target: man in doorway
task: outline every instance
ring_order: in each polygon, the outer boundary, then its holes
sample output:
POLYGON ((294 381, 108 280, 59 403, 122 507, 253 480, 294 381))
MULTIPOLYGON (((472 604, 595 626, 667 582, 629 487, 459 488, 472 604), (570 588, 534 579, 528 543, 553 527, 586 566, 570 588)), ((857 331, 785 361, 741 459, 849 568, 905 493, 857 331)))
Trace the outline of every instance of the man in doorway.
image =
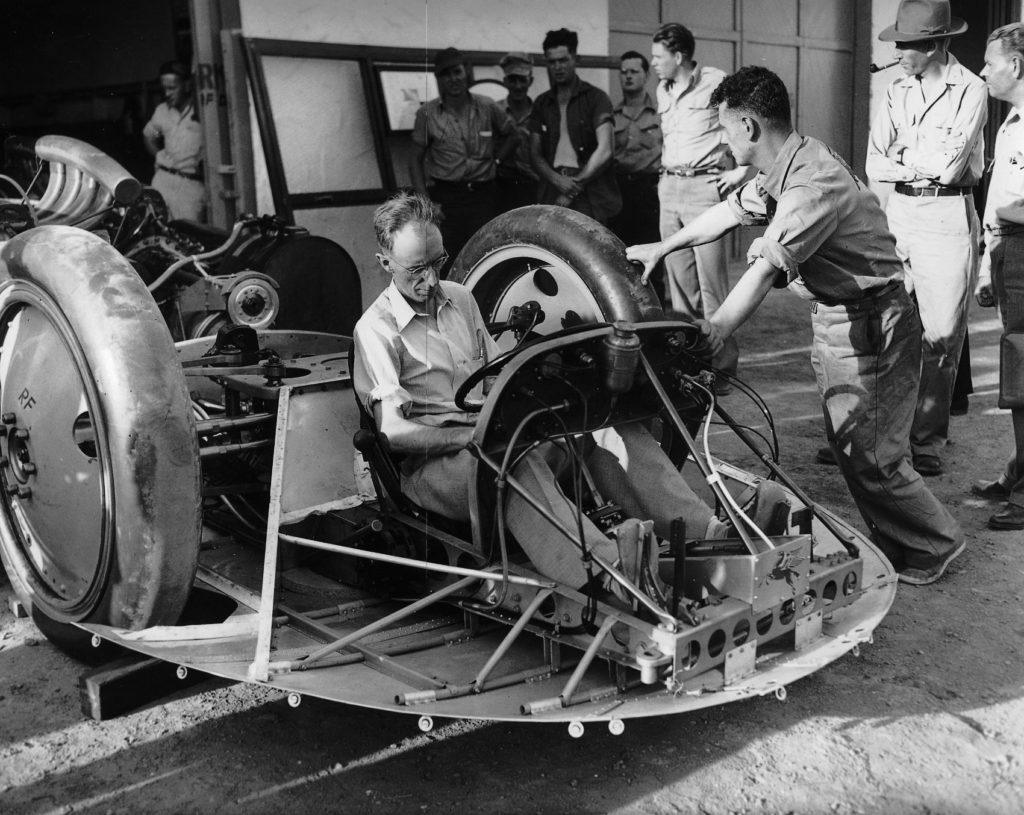
POLYGON ((155 157, 155 169, 151 184, 163 197, 172 219, 204 220, 206 204, 206 192, 202 168, 203 150, 203 136, 192 94, 190 73, 182 62, 170 61, 160 66, 159 77, 164 99, 157 107, 143 130, 143 139, 148 152, 155 157))
MULTIPOLYGON (((470 237, 497 213, 497 200, 495 180, 496 166, 514 153, 518 140, 513 122, 497 103, 485 97, 469 93, 469 66, 461 51, 447 47, 438 53, 433 68, 438 84, 440 96, 420 107, 416 114, 412 137, 415 149, 410 169, 413 186, 440 206, 444 214, 444 241, 452 260, 456 257, 470 237), (496 154, 495 145, 497 136, 504 138, 496 154)), ((447 266, 441 271, 447 275, 447 266)))
POLYGON ((659 237, 659 215, 658 184, 662 147, 662 138, 657 108, 646 88, 649 71, 649 61, 637 51, 628 51, 621 56, 619 75, 623 101, 613 108, 614 152, 614 169, 623 204, 620 213, 611 220, 610 227, 627 245, 656 241, 659 237))
POLYGON ((971 190, 980 181, 984 166, 983 130, 987 117, 987 96, 983 81, 963 67, 948 49, 950 38, 966 32, 967 24, 950 15, 949 0, 901 0, 896 23, 880 33, 879 40, 893 42, 904 76, 891 82, 872 124, 867 154, 866 172, 871 181, 895 183, 885 210, 905 271, 905 284, 917 302, 923 329, 921 385, 911 435, 913 466, 924 476, 942 474, 941 452, 947 441, 953 387, 966 330, 969 304, 977 276, 980 227, 971 190))
POLYGON ((573 208, 603 224, 620 211, 621 200, 612 169, 613 118, 611 101, 604 92, 576 76, 578 37, 575 32, 563 28, 548 32, 542 45, 553 87, 536 98, 531 119, 531 156, 534 168, 541 180, 540 202, 573 208))
MULTIPOLYGON (((438 278, 447 256, 438 227, 439 209, 422 195, 402 191, 386 202, 375 213, 374 226, 378 244, 377 261, 391 277, 391 284, 364 313, 354 329, 355 359, 352 384, 395 452, 406 454, 401 477, 403 492, 422 507, 451 519, 470 519, 469 483, 475 461, 468 449, 479 414, 464 412, 455 402, 455 394, 472 373, 497 355, 497 347, 491 338, 471 292, 463 285, 438 278)), ((724 538, 734 530, 697 497, 648 431, 638 423, 598 431, 585 461, 600 493, 616 501, 630 517, 652 520, 659 536, 668 537, 673 519, 681 517, 691 537, 724 538)), ((580 547, 552 531, 551 525, 516 492, 510 491, 505 512, 509 528, 540 574, 577 589, 589 582, 580 547)), ((582 527, 585 546, 611 564, 619 557, 616 544, 577 511, 557 485, 554 472, 568 465, 567 451, 552 442, 526 455, 513 474, 519 482, 570 530, 582 527)), ((771 528, 782 493, 777 484, 764 480, 749 514, 770 535, 783 530, 771 528)))
POLYGON ((994 481, 977 482, 971 489, 974 494, 990 500, 1005 502, 1004 509, 988 518, 988 527, 999 530, 1024 530, 1024 152, 1024 118, 1024 25, 1016 23, 995 30, 989 37, 982 74, 991 97, 1010 103, 1012 107, 996 138, 991 179, 984 216, 986 243, 977 292, 978 302, 985 307, 999 306, 1002 323, 999 408, 1010 408, 1014 437, 1014 451, 1003 473, 994 481))
POLYGON ((722 81, 711 97, 737 162, 757 168, 757 176, 662 243, 629 248, 627 257, 645 263, 645 276, 673 250, 709 242, 742 225, 766 225, 765 233, 748 250, 749 267, 718 310, 701 324, 713 347, 720 346, 758 307, 773 286, 787 286, 811 302, 813 335, 812 360, 829 435, 833 439, 841 472, 877 546, 892 560, 902 582, 922 586, 937 581, 966 545, 958 525, 928 489, 910 463, 909 434, 917 397, 921 352, 920 323, 915 306, 902 283, 903 270, 877 198, 825 144, 794 132, 787 89, 777 76, 763 67, 746 67, 722 81))
POLYGON ((533 105, 529 92, 533 79, 533 61, 530 55, 520 52, 512 52, 504 55, 499 64, 503 72, 503 83, 509 92, 505 102, 505 111, 515 124, 518 140, 516 149, 508 158, 497 165, 497 181, 499 201, 498 211, 502 212, 536 203, 539 180, 533 168, 530 158, 530 139, 529 120, 533 105))
MULTIPOLYGON (((710 96, 726 74, 719 69, 698 64, 694 59, 695 41, 689 29, 678 23, 666 23, 653 35, 651 64, 660 81, 656 92, 664 143, 659 188, 661 238, 666 238, 713 206, 753 174, 747 168, 736 168, 710 96)), ((710 318, 725 299, 729 290, 725 244, 721 239, 694 249, 684 248, 665 259, 666 282, 672 310, 693 319, 710 318)), ((729 374, 736 374, 739 347, 731 336, 712 363, 729 374)), ((722 382, 722 393, 729 388, 722 382)))

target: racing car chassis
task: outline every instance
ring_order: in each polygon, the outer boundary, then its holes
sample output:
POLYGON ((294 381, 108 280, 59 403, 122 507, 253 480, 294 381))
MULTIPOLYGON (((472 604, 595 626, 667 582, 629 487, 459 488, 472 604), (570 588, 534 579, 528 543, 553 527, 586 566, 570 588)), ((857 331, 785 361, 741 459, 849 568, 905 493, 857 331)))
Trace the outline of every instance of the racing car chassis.
MULTIPOLYGON (((376 469, 369 490, 355 453, 361 420, 349 377, 350 339, 328 334, 246 329, 172 345, 152 297, 124 259, 100 239, 67 227, 43 227, 21 234, 4 246, 0 304, 0 403, 7 432, 0 435, 0 553, 16 590, 41 619, 84 630, 94 637, 192 669, 281 689, 294 705, 305 695, 421 716, 425 728, 434 716, 568 722, 576 736, 586 721, 607 721, 619 733, 626 718, 680 712, 756 695, 785 696, 786 686, 865 643, 892 603, 896 584, 891 565, 863 535, 804 495, 756 440, 737 429, 790 499, 783 534, 768 536, 748 518, 744 503, 761 478, 713 458, 708 440, 713 415, 735 425, 717 401, 699 332, 687 323, 659 320, 629 267, 611 283, 587 268, 622 254, 611 237, 570 215, 533 207, 491 223, 455 264, 510 347, 488 372, 497 376, 481 410, 472 447, 478 464, 471 486, 471 529, 453 527, 389 496, 376 469), (619 544, 619 563, 589 557, 594 569, 618 587, 618 599, 556 583, 537 573, 504 535, 503 495, 512 490, 531 500, 514 477, 515 460, 538 445, 555 441, 570 450, 595 430, 640 422, 660 439, 694 487, 734 525, 735 538, 701 541, 680 525, 660 541, 647 520, 631 518, 590 489, 577 488, 576 501, 619 544), (573 246, 530 247, 537 219, 554 219, 573 246), (619 337, 638 349, 626 378, 607 353, 619 337), (657 546, 656 571, 671 595, 658 596, 648 554, 657 546), (47 381, 55 350, 63 367, 56 381, 47 381), (542 311, 552 335, 534 333, 542 311), (569 287, 571 307, 560 306, 558 289, 569 287), (597 314, 580 315, 580 302, 591 304, 597 314)), ((552 533, 586 549, 578 532, 548 517, 552 533)), ((574 483, 587 482, 585 467, 572 455, 574 483)))

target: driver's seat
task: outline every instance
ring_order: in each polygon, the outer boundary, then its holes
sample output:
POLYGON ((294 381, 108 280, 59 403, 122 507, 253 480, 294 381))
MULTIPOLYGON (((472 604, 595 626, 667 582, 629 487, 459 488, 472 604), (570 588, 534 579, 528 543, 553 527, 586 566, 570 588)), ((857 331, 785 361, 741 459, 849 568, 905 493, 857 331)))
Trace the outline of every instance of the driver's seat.
MULTIPOLYGON (((379 428, 373 415, 366 407, 353 388, 353 394, 357 404, 360 418, 360 429, 353 435, 353 445, 363 456, 370 469, 376 492, 383 507, 389 505, 396 510, 471 542, 472 532, 469 524, 430 512, 412 501, 402 492, 399 464, 403 457, 391 450, 387 437, 379 428)), ((355 371, 355 340, 349 346, 348 361, 350 376, 355 371)))

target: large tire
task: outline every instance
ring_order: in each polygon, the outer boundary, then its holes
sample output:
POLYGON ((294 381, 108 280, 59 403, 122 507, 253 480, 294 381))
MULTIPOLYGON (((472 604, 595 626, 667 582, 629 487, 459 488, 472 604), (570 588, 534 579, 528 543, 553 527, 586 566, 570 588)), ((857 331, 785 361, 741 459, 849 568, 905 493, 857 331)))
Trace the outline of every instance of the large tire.
POLYGON ((131 629, 176 622, 190 592, 197 562, 201 523, 199 452, 189 395, 173 344, 156 303, 127 260, 100 238, 73 227, 47 226, 30 230, 9 241, 0 252, 0 416, 5 430, 0 438, 0 554, 17 593, 33 612, 58 623, 95 622, 131 629))
POLYGON ((495 218, 475 233, 453 264, 449 279, 466 284, 474 293, 486 321, 506 320, 510 308, 534 299, 540 303, 545 317, 533 328, 538 334, 548 334, 572 324, 578 316, 583 322, 644 321, 665 319, 654 288, 640 283, 641 269, 626 260, 624 244, 610 231, 585 215, 562 207, 535 205, 512 210, 495 218))

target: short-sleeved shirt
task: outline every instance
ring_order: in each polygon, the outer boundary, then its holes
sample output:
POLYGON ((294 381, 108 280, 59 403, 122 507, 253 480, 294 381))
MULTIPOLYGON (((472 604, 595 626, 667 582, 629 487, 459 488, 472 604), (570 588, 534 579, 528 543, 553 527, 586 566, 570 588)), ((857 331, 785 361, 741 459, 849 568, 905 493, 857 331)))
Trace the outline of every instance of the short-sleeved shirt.
POLYGON ((426 150, 426 171, 432 179, 454 182, 481 182, 493 180, 495 173, 495 141, 497 136, 507 136, 514 132, 515 124, 500 105, 486 97, 470 94, 470 101, 464 110, 457 112, 450 110, 440 98, 428 102, 417 109, 412 136, 413 143, 426 150))
POLYGON ((871 126, 865 173, 873 181, 913 183, 922 186, 932 183, 968 187, 978 184, 984 169, 984 128, 987 118, 988 95, 984 81, 963 67, 950 53, 938 91, 932 98, 925 98, 920 77, 908 76, 894 80, 886 90, 885 104, 879 107, 871 126), (888 157, 885 152, 896 142, 907 148, 898 162, 888 157))
MULTIPOLYGON (((577 77, 570 92, 566 108, 566 123, 570 141, 580 168, 584 167, 597 147, 597 129, 603 124, 613 122, 612 104, 606 93, 577 77)), ((553 167, 561 130, 561 113, 558 101, 557 90, 553 88, 539 95, 535 101, 530 120, 531 133, 539 135, 543 159, 553 167)), ((613 162, 609 161, 607 166, 587 183, 587 190, 597 218, 604 218, 616 214, 621 207, 621 197, 614 177, 613 162)))
POLYGON ((661 166, 662 138, 660 119, 656 106, 649 94, 645 92, 638 108, 626 107, 624 101, 614 108, 614 160, 616 172, 632 174, 637 173, 656 173, 661 166))
POLYGON ((786 276, 777 285, 787 284, 802 297, 829 305, 853 303, 884 288, 892 281, 902 281, 903 267, 896 253, 896 245, 877 197, 826 144, 792 131, 769 170, 760 173, 725 199, 730 207, 744 225, 768 225, 762 238, 755 239, 747 256, 761 256, 786 276))
POLYGON ((725 73, 715 67, 695 65, 689 81, 685 83, 662 80, 657 87, 657 100, 663 138, 662 164, 666 167, 688 167, 696 169, 722 168, 731 166, 730 151, 727 144, 724 131, 719 122, 717 108, 710 104, 711 95, 725 77, 725 73))
POLYGON ((985 212, 983 221, 987 230, 998 232, 1008 226, 1015 233, 1021 231, 1021 226, 1017 224, 1008 225, 1001 222, 996 212, 999 208, 1024 201, 1024 119, 1020 110, 1013 107, 998 131, 995 144, 991 179, 987 196, 985 212))
POLYGON ((190 103, 182 110, 174 109, 163 102, 158 105, 149 121, 145 126, 143 132, 149 138, 162 140, 162 148, 156 153, 155 161, 158 166, 190 174, 198 174, 202 157, 203 139, 201 124, 195 117, 194 106, 190 103))
MULTIPOLYGON (((353 384, 357 394, 370 411, 377 402, 397 405, 405 417, 432 426, 457 424, 470 426, 475 424, 478 414, 461 411, 455 404, 455 395, 461 385, 473 372, 498 354, 498 349, 487 329, 475 300, 467 287, 450 281, 442 281, 436 291, 438 305, 436 317, 417 312, 392 283, 363 314, 353 330, 356 352, 353 384)), ((481 385, 472 396, 479 399, 481 385)))

